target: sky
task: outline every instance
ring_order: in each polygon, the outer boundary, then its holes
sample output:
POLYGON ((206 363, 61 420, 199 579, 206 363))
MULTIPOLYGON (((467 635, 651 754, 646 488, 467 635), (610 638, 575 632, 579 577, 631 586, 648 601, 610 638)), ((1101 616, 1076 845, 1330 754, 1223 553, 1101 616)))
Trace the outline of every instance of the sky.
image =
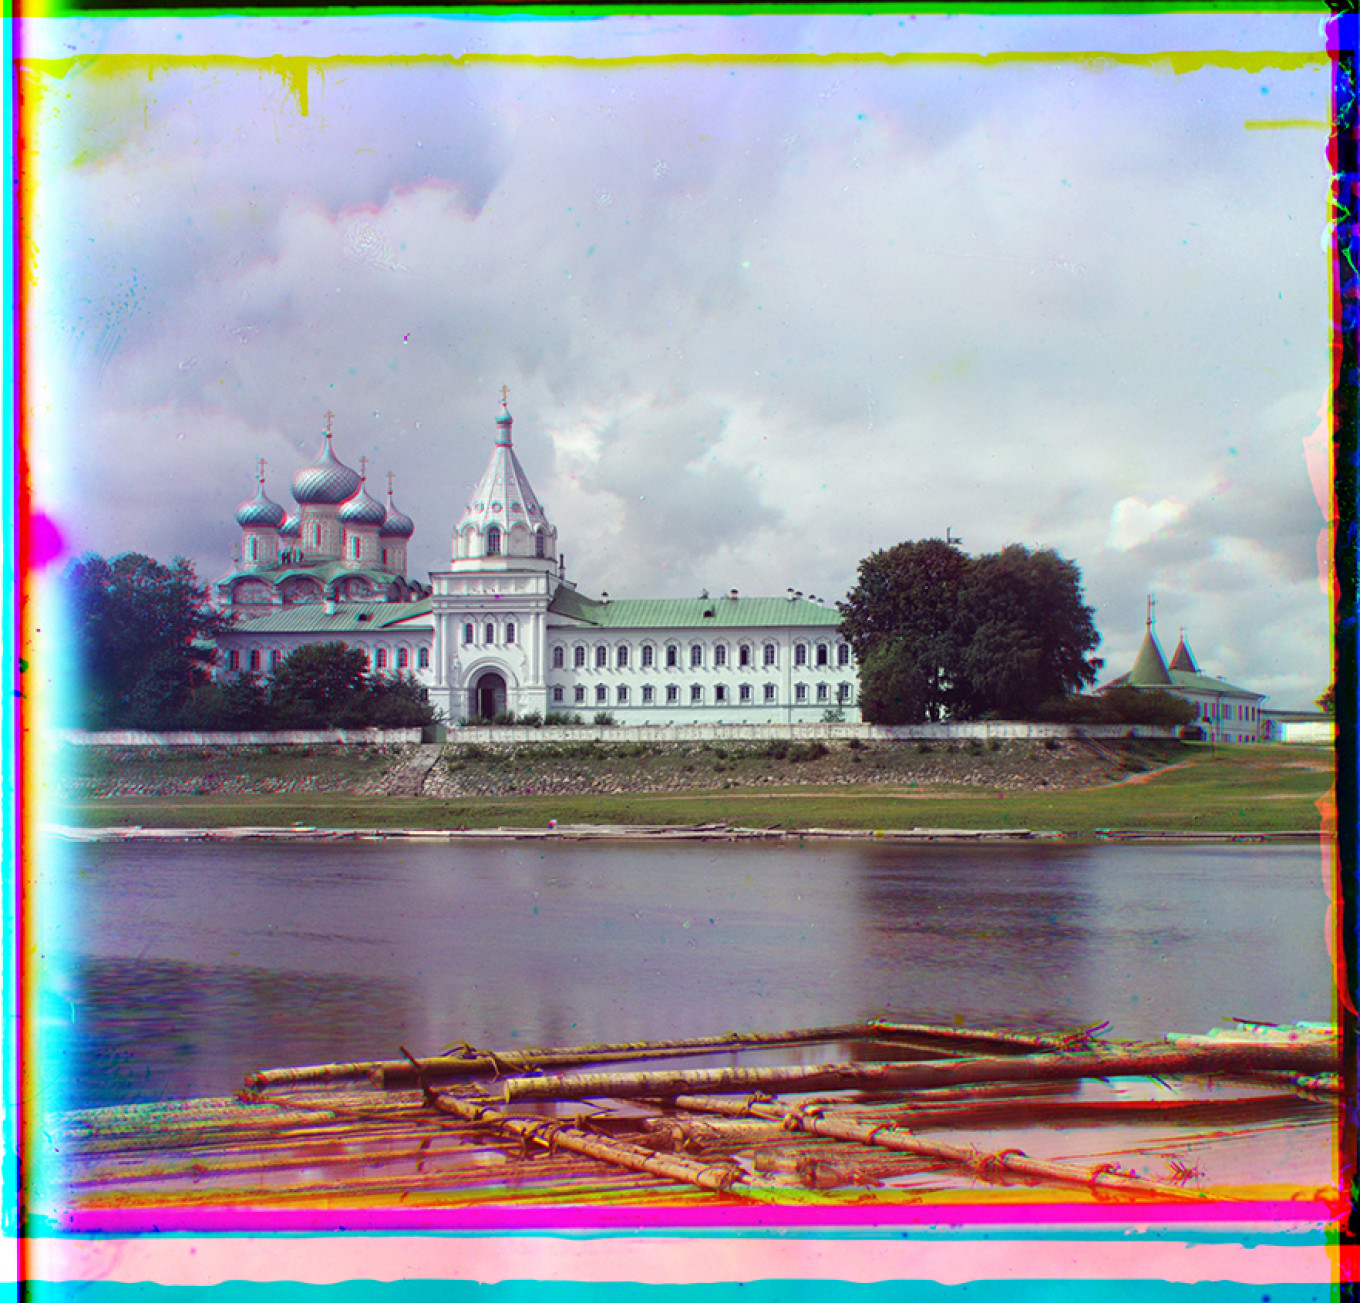
POLYGON ((410 574, 445 568, 453 527, 488 459, 505 384, 518 452, 582 592, 626 597, 804 593, 839 601, 873 551, 950 532, 974 555, 1015 544, 1052 548, 1079 565, 1110 679, 1131 667, 1151 595, 1168 657, 1182 627, 1203 670, 1268 695, 1267 707, 1305 709, 1331 680, 1330 587, 1318 564, 1327 502, 1329 73, 1320 13, 1097 16, 721 15, 496 20, 428 16, 327 17, 50 19, 26 22, 21 39, 31 201, 26 286, 25 430, 35 503, 58 523, 68 553, 185 555, 206 581, 228 571, 240 535, 234 519, 263 457, 268 495, 288 507, 291 475, 315 458, 330 411, 336 452, 414 518, 410 574))

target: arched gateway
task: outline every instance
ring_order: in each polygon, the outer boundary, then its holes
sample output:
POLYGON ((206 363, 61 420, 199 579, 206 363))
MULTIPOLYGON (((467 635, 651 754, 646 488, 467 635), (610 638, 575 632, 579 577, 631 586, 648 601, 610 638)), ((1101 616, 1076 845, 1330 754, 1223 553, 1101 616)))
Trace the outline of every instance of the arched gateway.
POLYGON ((507 710, 507 685, 502 675, 494 671, 486 671, 477 678, 470 692, 469 718, 491 720, 507 710))

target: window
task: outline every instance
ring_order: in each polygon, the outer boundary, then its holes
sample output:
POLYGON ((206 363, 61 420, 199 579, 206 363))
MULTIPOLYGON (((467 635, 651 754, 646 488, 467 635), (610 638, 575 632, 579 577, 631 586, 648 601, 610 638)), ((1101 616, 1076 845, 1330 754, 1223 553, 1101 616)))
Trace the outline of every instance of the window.
POLYGON ((553 702, 559 704, 564 702, 564 688, 560 685, 554 687, 552 696, 553 702))
POLYGON ((829 698, 829 689, 827 684, 823 683, 819 683, 816 688, 816 698, 818 702, 826 702, 829 698))
POLYGON ((714 667, 725 667, 727 659, 727 649, 725 645, 720 643, 715 646, 714 651, 714 667))
POLYGON ((602 684, 596 686, 595 697, 596 704, 603 705, 607 703, 607 688, 602 684))
POLYGON ((430 665, 430 650, 426 647, 421 647, 418 652, 418 667, 422 669, 428 669, 430 665))
POLYGON ((698 668, 702 666, 703 662, 703 647, 699 644, 692 644, 690 651, 690 663, 692 668, 698 668))
POLYGON ((388 563, 388 548, 381 548, 381 564, 386 567, 388 563))
POLYGON ((514 622, 508 622, 506 628, 506 644, 514 644, 516 639, 516 627, 514 622))
POLYGON ((486 556, 501 555, 501 530, 493 524, 488 530, 486 536, 486 556))
POLYGON ((622 645, 617 648, 616 666, 621 669, 628 667, 628 646, 622 645))
POLYGON ((675 685, 668 685, 666 689, 666 700, 668 704, 674 704, 678 702, 678 687, 675 685))
POLYGON ((375 667, 378 669, 385 669, 387 664, 387 649, 379 647, 375 653, 375 667))
POLYGON ((409 668, 409 650, 403 647, 398 649, 397 654, 397 669, 402 670, 409 668))
POLYGON ((259 650, 252 650, 249 654, 249 669, 253 672, 258 672, 261 667, 261 656, 259 650))
POLYGON ((463 626, 463 640, 464 644, 469 645, 474 642, 474 627, 472 623, 465 623, 463 626))
POLYGON ((794 662, 795 666, 803 666, 807 664, 807 645, 801 642, 795 645, 794 652, 794 662))
POLYGON ((776 685, 768 683, 764 685, 764 699, 766 703, 773 703, 776 699, 776 685))
POLYGON ((281 653, 278 649, 274 649, 270 653, 269 661, 271 672, 276 671, 279 667, 281 663, 282 657, 281 653))
POLYGON ((816 663, 818 667, 824 667, 829 665, 829 647, 825 644, 818 644, 816 650, 816 663))
POLYGON ((628 702, 628 687, 625 685, 618 685, 616 695, 617 704, 625 706, 628 702))
POLYGON ((644 685, 641 690, 642 694, 642 700, 643 704, 652 704, 654 697, 654 688, 650 685, 644 685))
POLYGON ((251 561, 258 560, 258 542, 256 538, 252 537, 249 543, 249 556, 251 561))
POLYGON ((238 651, 233 650, 228 653, 228 669, 231 671, 238 671, 240 667, 240 659, 238 651))
POLYGON ((837 649, 837 666, 844 667, 848 665, 850 660, 850 649, 847 644, 841 643, 837 649))
POLYGON ((752 662, 751 653, 751 647, 746 644, 741 644, 738 650, 738 663, 741 668, 746 668, 750 666, 752 662))
POLYGON ((584 686, 578 685, 574 691, 574 700, 576 704, 583 704, 586 700, 586 690, 584 686))
POLYGON ((552 666, 555 670, 564 668, 564 649, 560 646, 555 646, 552 652, 552 666))
POLYGON ((777 663, 777 650, 775 645, 771 643, 765 643, 763 649, 763 663, 765 667, 774 667, 777 663))
POLYGON ((583 646, 579 645, 574 648, 573 664, 575 668, 580 669, 585 667, 586 661, 586 650, 583 646))
POLYGON ((314 523, 312 532, 313 546, 319 549, 321 546, 321 525, 318 523, 314 523))
POLYGON ((673 644, 666 646, 666 668, 675 668, 678 664, 678 648, 673 644))
POLYGON ((595 647, 595 668, 606 668, 608 659, 608 648, 602 644, 595 647))
POLYGON ((846 682, 840 682, 837 688, 837 701, 841 703, 849 703, 851 696, 851 685, 846 682))
POLYGON ((641 650, 641 666, 644 668, 651 668, 654 662, 654 648, 649 644, 644 644, 641 650))
POLYGON ((693 706, 701 703, 703 699, 703 689, 701 685, 696 684, 691 686, 690 695, 690 701, 693 706))
POLYGON ((742 704, 749 704, 752 698, 751 686, 748 684, 741 684, 739 688, 739 699, 742 704))
POLYGON ((725 685, 720 684, 715 686, 714 693, 716 704, 723 704, 728 700, 725 685))
POLYGON ((535 557, 540 559, 546 557, 545 542, 545 534, 543 528, 538 528, 535 533, 535 557))
POLYGON ((800 683, 795 686, 795 700, 800 703, 805 702, 807 698, 807 688, 805 684, 800 683))
POLYGON ((352 539, 352 558, 357 560, 360 556, 360 540, 357 536, 352 539))

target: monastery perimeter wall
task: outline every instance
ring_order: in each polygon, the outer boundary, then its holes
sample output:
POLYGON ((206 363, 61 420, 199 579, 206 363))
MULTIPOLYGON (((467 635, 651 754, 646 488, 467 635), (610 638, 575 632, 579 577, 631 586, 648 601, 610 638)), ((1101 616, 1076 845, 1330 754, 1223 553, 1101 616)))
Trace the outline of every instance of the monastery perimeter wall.
MULTIPOLYGON (((614 743, 675 743, 719 741, 819 740, 823 741, 1022 740, 1066 739, 1175 738, 1180 732, 1173 726, 1113 724, 1083 725, 997 721, 981 721, 890 726, 854 723, 607 725, 458 727, 438 730, 437 741, 443 745, 526 746, 589 742, 614 743)), ((302 745, 348 744, 415 745, 423 741, 420 728, 219 732, 180 731, 159 733, 131 730, 92 732, 53 729, 49 740, 77 745, 135 747, 302 745)))

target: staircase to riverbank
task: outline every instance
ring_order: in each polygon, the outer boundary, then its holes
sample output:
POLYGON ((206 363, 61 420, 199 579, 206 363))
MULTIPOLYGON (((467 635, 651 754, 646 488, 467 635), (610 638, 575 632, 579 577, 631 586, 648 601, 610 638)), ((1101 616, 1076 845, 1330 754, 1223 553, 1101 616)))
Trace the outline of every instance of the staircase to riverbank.
POLYGON ((388 780, 385 790, 387 795, 408 797, 420 795, 431 771, 438 762, 444 750, 443 743, 421 744, 402 767, 394 772, 388 780))

